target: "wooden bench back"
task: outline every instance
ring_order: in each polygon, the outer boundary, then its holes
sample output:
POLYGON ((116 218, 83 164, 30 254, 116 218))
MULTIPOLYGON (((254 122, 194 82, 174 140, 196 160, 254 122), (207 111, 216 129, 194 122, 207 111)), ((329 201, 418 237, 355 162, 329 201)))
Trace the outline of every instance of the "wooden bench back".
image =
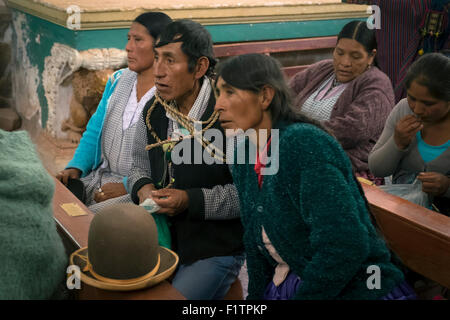
POLYGON ((385 192, 373 186, 362 184, 366 196, 370 205, 373 214, 388 245, 397 255, 400 258, 404 265, 416 272, 430 279, 435 281, 445 287, 450 288, 450 218, 446 216, 427 209, 403 199, 385 192))
POLYGON ((310 66, 308 65, 300 65, 302 66, 297 66, 285 67, 282 69, 287 79, 291 78, 292 77, 299 72, 304 70, 310 66))
POLYGON ((337 36, 332 36, 328 37, 303 38, 295 39, 277 40, 267 41, 245 42, 214 45, 214 51, 216 58, 220 58, 252 53, 270 54, 275 53, 287 52, 304 51, 322 49, 330 49, 335 47, 337 40, 337 36))

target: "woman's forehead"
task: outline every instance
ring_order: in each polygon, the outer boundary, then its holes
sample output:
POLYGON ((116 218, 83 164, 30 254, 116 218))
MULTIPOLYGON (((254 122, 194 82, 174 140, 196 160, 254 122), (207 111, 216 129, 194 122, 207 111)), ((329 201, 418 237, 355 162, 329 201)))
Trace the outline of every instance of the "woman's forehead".
POLYGON ((128 35, 141 34, 145 34, 149 35, 148 29, 144 26, 138 22, 133 22, 129 30, 128 35))
POLYGON ((338 48, 344 51, 353 52, 364 52, 366 51, 363 45, 357 41, 353 39, 345 38, 341 38, 338 42, 336 46, 336 48, 338 48))

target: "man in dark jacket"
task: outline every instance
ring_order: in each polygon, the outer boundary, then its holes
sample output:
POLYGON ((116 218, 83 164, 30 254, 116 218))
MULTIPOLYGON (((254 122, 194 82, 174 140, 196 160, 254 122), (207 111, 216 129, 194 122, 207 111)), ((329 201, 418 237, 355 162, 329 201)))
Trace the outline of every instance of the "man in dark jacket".
POLYGON ((169 217, 173 248, 180 256, 180 265, 171 284, 188 299, 222 299, 238 275, 243 262, 242 226, 240 221, 239 200, 228 166, 223 162, 223 155, 220 151, 213 153, 211 146, 205 148, 210 142, 204 136, 202 129, 213 129, 217 132, 221 131, 222 138, 213 140, 219 151, 225 144, 225 137, 214 112, 215 99, 210 77, 215 64, 211 35, 199 24, 190 20, 180 20, 170 24, 155 43, 155 84, 157 91, 155 96, 144 108, 141 120, 138 124, 133 151, 133 168, 128 179, 128 188, 135 203, 141 203, 148 198, 152 198, 160 208, 157 214, 165 214, 169 217), (204 161, 208 158, 215 161, 204 161))

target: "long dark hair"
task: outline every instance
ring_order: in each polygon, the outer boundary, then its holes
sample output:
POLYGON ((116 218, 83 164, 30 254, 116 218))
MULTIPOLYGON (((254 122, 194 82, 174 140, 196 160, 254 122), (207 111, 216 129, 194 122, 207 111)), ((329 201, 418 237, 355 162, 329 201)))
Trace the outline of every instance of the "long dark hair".
POLYGON ((405 79, 406 88, 409 89, 413 81, 415 81, 419 84, 426 87, 434 98, 445 101, 450 101, 450 58, 440 53, 429 53, 424 55, 412 64, 407 73, 405 79))
MULTIPOLYGON (((337 37, 337 43, 341 38, 351 39, 356 41, 363 46, 366 52, 371 56, 373 49, 377 49, 377 42, 374 29, 369 29, 366 21, 355 20, 348 23, 344 26, 340 32, 337 37)), ((375 56, 373 63, 376 66, 378 66, 377 56, 375 56)))
POLYGON ((137 16, 133 22, 136 22, 144 26, 155 41, 168 24, 172 22, 172 20, 169 16, 164 13, 160 12, 146 12, 138 16, 137 16))
MULTIPOLYGON (((307 123, 312 124, 332 135, 323 125, 293 108, 293 100, 291 92, 287 84, 279 62, 272 57, 260 54, 247 54, 236 56, 219 63, 217 67, 217 79, 220 77, 228 84, 240 90, 247 90, 258 94, 266 84, 270 86, 276 91, 274 97, 269 108, 271 115, 272 123, 282 122, 291 123, 307 123)), ((369 213, 371 212, 369 204, 362 188, 354 174, 353 178, 365 203, 367 209, 369 213)), ((377 229, 377 224, 373 217, 370 216, 372 222, 377 229)))
POLYGON ((160 37, 157 41, 155 47, 158 48, 166 45, 170 43, 182 42, 181 49, 188 58, 188 71, 192 73, 193 72, 199 58, 205 56, 209 61, 209 67, 206 73, 207 76, 211 76, 217 61, 214 55, 212 38, 209 32, 199 23, 189 19, 182 19, 173 22, 167 26, 167 28, 161 33, 160 37))
POLYGON ((247 90, 258 94, 266 84, 276 90, 273 99, 269 107, 272 123, 284 122, 289 123, 300 122, 313 124, 327 132, 328 132, 320 123, 293 109, 293 99, 291 91, 288 86, 280 64, 277 60, 269 56, 258 54, 243 54, 245 55, 236 56, 219 63, 217 67, 217 79, 220 77, 228 84, 240 90, 247 90))

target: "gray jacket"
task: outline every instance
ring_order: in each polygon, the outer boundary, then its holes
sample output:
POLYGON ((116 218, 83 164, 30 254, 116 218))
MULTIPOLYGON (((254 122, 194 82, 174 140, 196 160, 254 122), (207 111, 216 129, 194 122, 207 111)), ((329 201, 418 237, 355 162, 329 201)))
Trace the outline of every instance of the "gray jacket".
MULTIPOLYGON (((400 150, 395 143, 394 138, 395 124, 402 118, 409 114, 413 114, 409 106, 406 98, 400 101, 394 108, 387 119, 383 132, 369 155, 368 162, 370 171, 376 176, 384 177, 393 175, 393 183, 404 183, 404 177, 408 176, 412 173, 427 172, 437 172, 450 177, 450 147, 437 158, 427 163, 424 162, 418 150, 418 144, 415 136, 406 150, 400 150)), ((450 187, 442 197, 450 198, 450 187)))

